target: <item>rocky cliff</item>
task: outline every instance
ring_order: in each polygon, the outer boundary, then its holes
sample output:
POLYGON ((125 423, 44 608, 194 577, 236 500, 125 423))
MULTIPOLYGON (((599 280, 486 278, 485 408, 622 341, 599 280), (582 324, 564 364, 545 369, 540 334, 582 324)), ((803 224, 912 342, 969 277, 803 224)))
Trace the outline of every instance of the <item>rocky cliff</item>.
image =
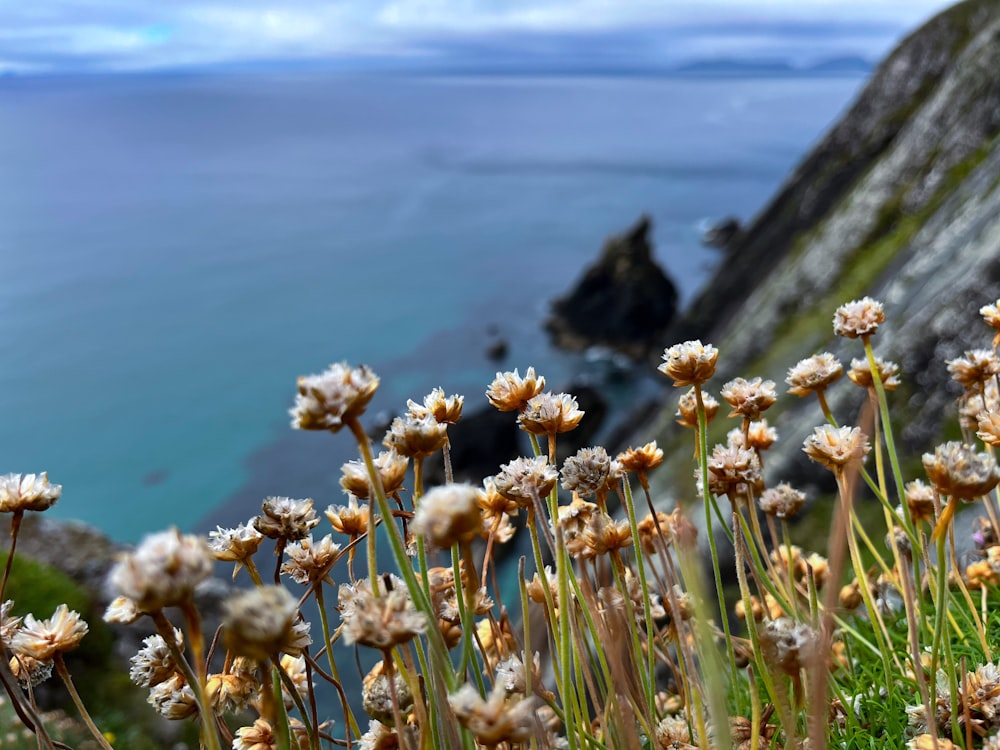
MULTIPOLYGON (((761 213, 734 240, 713 279, 669 331, 666 344, 698 337, 721 350, 715 388, 735 375, 770 377, 782 390, 788 367, 817 351, 831 350, 847 363, 862 354, 857 342, 835 340, 830 323, 836 306, 868 294, 885 302, 887 323, 873 340, 878 354, 900 363, 905 385, 891 397, 903 415, 903 449, 912 453, 928 448, 954 420, 957 389, 950 381, 944 362, 968 349, 988 345, 990 333, 978 320, 977 310, 1000 297, 1000 40, 1000 1, 966 0, 941 14, 907 37, 879 67, 852 107, 800 164, 761 213)), ((800 449, 802 437, 823 419, 812 401, 785 395, 769 416, 778 426, 783 446, 768 463, 771 474, 809 473, 800 449)), ((672 425, 677 393, 670 393, 658 422, 646 428, 642 437, 657 437, 666 447, 688 445, 692 437, 672 425)), ((853 421, 862 395, 845 379, 830 391, 831 405, 843 421, 853 421)), ((694 493, 687 461, 677 460, 674 471, 661 475, 660 494, 694 493)))

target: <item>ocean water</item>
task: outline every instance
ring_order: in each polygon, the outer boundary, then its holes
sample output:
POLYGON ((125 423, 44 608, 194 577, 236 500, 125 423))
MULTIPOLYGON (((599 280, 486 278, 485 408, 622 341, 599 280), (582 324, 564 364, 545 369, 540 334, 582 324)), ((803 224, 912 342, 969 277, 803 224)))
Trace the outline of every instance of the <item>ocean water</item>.
POLYGON ((82 519, 125 541, 172 524, 194 530, 251 517, 265 495, 314 496, 319 506, 341 501, 336 470, 352 450, 348 435, 295 434, 287 422, 297 377, 339 360, 370 363, 384 379, 372 411, 398 412, 436 385, 467 395, 467 409, 486 403, 482 393, 496 370, 535 365, 555 385, 604 365, 551 350, 540 327, 550 300, 568 288, 608 235, 624 230, 644 211, 653 218, 657 257, 689 300, 719 257, 697 241, 706 222, 727 214, 750 217, 859 89, 861 78, 472 78, 256 74, 0 80, 0 472, 47 471, 65 490, 54 514, 82 519), (486 345, 498 335, 510 342, 509 356, 499 367, 485 356, 486 345))

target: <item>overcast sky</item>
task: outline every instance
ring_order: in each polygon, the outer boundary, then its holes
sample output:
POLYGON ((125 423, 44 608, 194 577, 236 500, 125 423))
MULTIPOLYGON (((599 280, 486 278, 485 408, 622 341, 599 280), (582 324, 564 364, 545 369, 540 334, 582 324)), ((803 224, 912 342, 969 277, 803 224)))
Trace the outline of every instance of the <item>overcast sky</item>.
POLYGON ((223 64, 267 64, 331 62, 335 64, 397 66, 467 65, 498 58, 556 59, 567 56, 635 66, 668 65, 693 59, 720 57, 780 58, 804 62, 832 55, 860 55, 873 60, 881 57, 902 34, 951 3, 939 0, 326 0, 0 0, 0 72, 69 72, 166 69, 223 64))

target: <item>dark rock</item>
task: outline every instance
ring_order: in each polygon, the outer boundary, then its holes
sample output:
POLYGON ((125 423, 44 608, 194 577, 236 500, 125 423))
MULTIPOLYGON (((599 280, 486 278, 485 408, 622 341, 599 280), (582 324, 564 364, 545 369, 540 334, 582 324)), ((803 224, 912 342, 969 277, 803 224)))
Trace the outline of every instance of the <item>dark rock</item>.
POLYGON ((582 278, 569 293, 553 302, 551 316, 546 324, 556 345, 571 350, 581 350, 593 346, 607 346, 638 360, 663 346, 664 333, 675 317, 678 297, 676 287, 652 258, 652 249, 649 241, 650 219, 644 215, 635 225, 622 235, 607 240, 598 261, 587 269, 582 278))
POLYGON ((705 231, 701 239, 703 245, 726 251, 742 237, 743 229, 738 219, 733 216, 729 216, 712 225, 705 231))

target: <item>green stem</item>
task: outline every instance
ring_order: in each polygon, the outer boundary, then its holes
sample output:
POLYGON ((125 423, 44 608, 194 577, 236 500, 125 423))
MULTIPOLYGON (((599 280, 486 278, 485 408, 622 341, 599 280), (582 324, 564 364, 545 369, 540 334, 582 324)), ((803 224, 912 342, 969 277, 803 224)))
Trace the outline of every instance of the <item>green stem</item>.
MULTIPOLYGON (((313 587, 319 612, 324 639, 324 646, 333 679, 340 683, 340 678, 333 654, 333 647, 322 587, 322 582, 316 581, 313 587)), ((350 732, 353 732, 355 737, 360 738, 361 734, 359 726, 345 695, 341 692, 340 696, 344 713, 350 732)), ((348 734, 348 747, 350 747, 350 734, 348 734)))
POLYGON ((56 652, 54 656, 54 663, 56 670, 70 694, 74 704, 85 724, 99 744, 106 750, 114 750, 110 744, 94 723, 75 687, 60 652, 56 652))

